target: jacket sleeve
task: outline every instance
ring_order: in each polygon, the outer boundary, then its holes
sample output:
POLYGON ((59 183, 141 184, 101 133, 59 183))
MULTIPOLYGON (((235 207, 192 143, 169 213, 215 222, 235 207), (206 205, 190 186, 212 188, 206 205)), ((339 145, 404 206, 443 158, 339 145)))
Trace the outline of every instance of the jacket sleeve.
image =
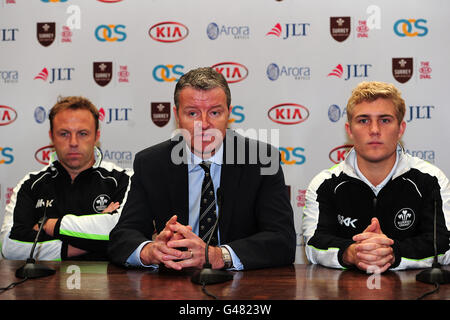
MULTIPOLYGON (((9 204, 6 206, 0 239, 2 255, 7 259, 20 260, 24 260, 29 257, 32 246, 37 234, 33 227, 40 218, 35 216, 35 199, 33 199, 30 188, 30 176, 28 175, 19 182, 17 186, 13 189, 9 204)), ((51 238, 44 233, 46 232, 41 232, 39 239, 34 252, 34 257, 38 260, 61 260, 61 252, 63 245, 62 241, 51 238)))
POLYGON ((349 245, 353 243, 353 240, 335 236, 335 222, 336 216, 332 196, 333 193, 328 184, 324 183, 325 179, 329 177, 329 172, 326 170, 318 174, 311 182, 306 191, 306 201, 303 213, 302 229, 305 242, 305 250, 308 260, 312 263, 334 268, 344 268, 349 266, 344 265, 342 258, 343 253, 349 245))
POLYGON ((133 165, 134 172, 130 182, 130 191, 126 202, 123 211, 117 224, 111 231, 108 252, 109 259, 114 263, 121 265, 125 265, 128 258, 138 246, 144 242, 152 239, 152 235, 155 230, 150 208, 142 179, 145 176, 143 168, 148 165, 139 152, 135 157, 133 165))
POLYGON ((280 159, 280 155, 276 149, 272 149, 271 154, 278 155, 269 162, 270 166, 278 165, 274 167, 257 166, 253 168, 247 168, 247 172, 243 179, 248 182, 236 191, 246 195, 247 204, 240 203, 236 212, 239 216, 235 223, 246 227, 247 231, 229 242, 223 241, 232 248, 246 270, 258 268, 279 266, 293 263, 295 259, 296 241, 296 235, 293 217, 293 211, 290 203, 280 159), (256 189, 256 193, 245 189, 250 187, 256 189), (251 180, 259 182, 253 186, 251 180))
MULTIPOLYGON (((117 210, 111 213, 104 213, 88 215, 79 215, 67 214, 57 220, 54 230, 54 237, 77 248, 85 250, 91 253, 98 253, 102 256, 106 256, 107 247, 109 239, 109 233, 116 224, 120 216, 123 206, 127 199, 128 192, 130 187, 130 181, 131 171, 122 171, 117 189, 111 197, 111 202, 119 202, 120 206, 117 210)), ((65 253, 63 250, 63 259, 65 259, 65 253)))
POLYGON ((449 242, 450 234, 446 225, 445 210, 448 209, 448 203, 450 196, 450 191, 448 182, 440 187, 438 179, 433 177, 432 182, 426 184, 426 190, 422 190, 423 194, 423 203, 421 215, 421 219, 416 236, 407 238, 400 241, 395 241, 393 246, 396 262, 392 269, 397 270, 412 268, 426 268, 431 267, 434 257, 434 233, 435 213, 436 215, 436 235, 437 253, 441 264, 449 253, 449 242))

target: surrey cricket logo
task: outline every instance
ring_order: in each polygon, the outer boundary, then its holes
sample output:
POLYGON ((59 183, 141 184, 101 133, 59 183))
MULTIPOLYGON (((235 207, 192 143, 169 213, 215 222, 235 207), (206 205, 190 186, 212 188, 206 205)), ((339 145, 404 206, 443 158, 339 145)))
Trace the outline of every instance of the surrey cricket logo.
POLYGON ((96 197, 93 203, 93 206, 94 210, 98 213, 102 213, 107 207, 108 202, 109 204, 110 198, 109 196, 105 194, 101 194, 96 197))
POLYGON ((414 224, 415 218, 415 214, 413 210, 409 208, 404 208, 400 210, 399 210, 395 216, 394 221, 394 223, 397 229, 401 230, 405 230, 409 228, 414 224))

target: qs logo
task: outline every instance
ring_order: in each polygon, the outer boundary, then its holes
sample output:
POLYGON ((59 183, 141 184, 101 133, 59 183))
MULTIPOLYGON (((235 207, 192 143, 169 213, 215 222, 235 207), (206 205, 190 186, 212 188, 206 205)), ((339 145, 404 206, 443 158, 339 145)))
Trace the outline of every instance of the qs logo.
POLYGON ((300 147, 279 147, 279 149, 281 156, 281 164, 288 165, 299 165, 303 164, 306 160, 306 158, 304 154, 305 149, 300 147))
POLYGON ((179 77, 180 77, 184 74, 182 71, 184 67, 185 66, 179 65, 157 65, 153 70, 153 76, 156 81, 163 82, 169 82, 178 81, 179 77))
POLYGON ((108 42, 123 41, 126 39, 127 35, 124 31, 125 27, 124 25, 99 25, 95 30, 95 37, 96 37, 98 41, 104 42, 108 42))
POLYGON ((398 36, 403 37, 407 36, 408 37, 417 37, 415 36, 422 37, 428 34, 428 29, 425 25, 428 21, 424 19, 399 19, 394 25, 394 31, 398 36))

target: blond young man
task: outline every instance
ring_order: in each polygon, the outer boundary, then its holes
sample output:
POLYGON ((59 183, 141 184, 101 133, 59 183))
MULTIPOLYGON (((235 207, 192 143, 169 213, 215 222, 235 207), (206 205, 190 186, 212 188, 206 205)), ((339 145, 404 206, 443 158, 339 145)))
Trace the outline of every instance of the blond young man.
POLYGON ((405 112, 405 104, 398 89, 391 84, 373 81, 360 83, 353 91, 347 105, 348 120, 344 127, 354 146, 344 161, 330 169, 322 171, 311 181, 306 194, 307 200, 304 210, 303 233, 305 238, 307 258, 313 263, 336 268, 356 268, 369 272, 383 272, 389 269, 423 268, 431 266, 434 253, 433 236, 434 210, 437 209, 437 246, 441 262, 446 262, 443 254, 449 250, 450 198, 450 186, 449 181, 442 171, 435 166, 420 159, 406 154, 399 143, 407 126, 403 119, 405 112))

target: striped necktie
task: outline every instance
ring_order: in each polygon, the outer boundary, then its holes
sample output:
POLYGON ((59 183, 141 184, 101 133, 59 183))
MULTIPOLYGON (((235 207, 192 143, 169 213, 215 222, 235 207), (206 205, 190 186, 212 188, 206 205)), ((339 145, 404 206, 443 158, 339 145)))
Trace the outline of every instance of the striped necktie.
MULTIPOLYGON (((199 236, 206 243, 212 231, 214 225, 217 218, 216 213, 216 202, 213 183, 210 172, 211 162, 202 162, 200 165, 204 171, 205 175, 203 180, 200 201, 202 202, 200 203, 199 236)), ((217 233, 217 228, 211 240, 210 245, 214 246, 218 244, 217 233)))

